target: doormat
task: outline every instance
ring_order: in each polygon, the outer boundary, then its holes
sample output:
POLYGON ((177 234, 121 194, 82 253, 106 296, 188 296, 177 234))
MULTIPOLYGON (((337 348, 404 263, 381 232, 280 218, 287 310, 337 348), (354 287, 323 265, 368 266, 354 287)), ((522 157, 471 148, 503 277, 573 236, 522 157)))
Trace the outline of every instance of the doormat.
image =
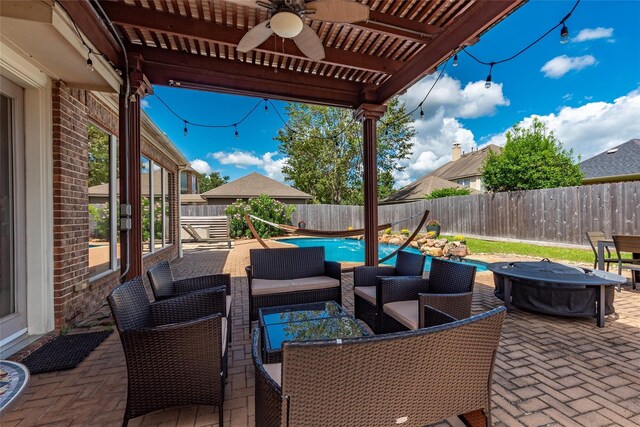
POLYGON ((31 374, 35 374, 70 369, 74 368, 81 362, 110 335, 112 330, 59 336, 35 351, 22 360, 22 363, 28 367, 31 374))

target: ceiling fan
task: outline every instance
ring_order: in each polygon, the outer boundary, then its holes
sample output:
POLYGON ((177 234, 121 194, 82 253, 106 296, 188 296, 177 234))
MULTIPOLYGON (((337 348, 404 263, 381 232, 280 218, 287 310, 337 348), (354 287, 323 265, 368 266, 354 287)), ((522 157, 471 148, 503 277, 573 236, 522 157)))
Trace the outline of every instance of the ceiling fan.
MULTIPOLYGON (((360 3, 347 0, 318 0, 307 3, 303 0, 256 0, 255 4, 268 10, 271 18, 259 24, 245 34, 237 46, 237 51, 245 53, 256 48, 274 34, 280 37, 293 40, 303 54, 314 61, 322 60, 325 56, 323 44, 312 28, 302 22, 304 17, 308 17, 314 20, 336 23, 348 23, 366 21, 369 17, 369 7, 360 3)), ((246 5, 247 1, 231 0, 246 5)))

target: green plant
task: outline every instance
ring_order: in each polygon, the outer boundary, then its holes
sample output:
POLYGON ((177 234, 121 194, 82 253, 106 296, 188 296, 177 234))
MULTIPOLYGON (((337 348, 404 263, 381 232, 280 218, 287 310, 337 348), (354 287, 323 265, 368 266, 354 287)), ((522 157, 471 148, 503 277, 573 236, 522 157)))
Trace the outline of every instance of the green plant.
POLYGON ((471 194, 471 188, 453 187, 451 188, 442 188, 433 190, 431 193, 425 195, 424 197, 426 200, 430 200, 440 198, 456 196, 462 196, 471 194))
MULTIPOLYGON (((258 196, 260 197, 250 199, 246 202, 239 200, 228 206, 225 212, 230 218, 230 231, 231 237, 253 237, 245 219, 245 213, 250 214, 267 221, 282 224, 291 224, 291 215, 295 211, 295 207, 291 205, 286 205, 265 195, 258 196)), ((252 221, 258 235, 262 238, 269 238, 281 234, 281 229, 271 226, 261 221, 252 221)))
POLYGON ((437 220, 433 219, 427 222, 427 226, 440 226, 440 224, 437 220))
POLYGON ((436 236, 436 232, 434 231, 431 231, 427 232, 427 237, 431 239, 435 238, 436 236))
POLYGON ((109 237, 110 217, 109 214, 108 204, 100 205, 92 204, 88 206, 88 210, 90 218, 95 222, 95 228, 91 232, 91 237, 97 239, 103 240, 107 240, 109 237))
POLYGON ((453 241, 464 242, 466 241, 466 237, 462 235, 454 235, 451 240, 453 241))
POLYGON ((401 232, 402 235, 408 236, 409 234, 410 233, 408 229, 402 229, 401 232))
POLYGON ((389 235, 392 233, 392 228, 387 228, 386 230, 385 228, 384 234, 389 235))

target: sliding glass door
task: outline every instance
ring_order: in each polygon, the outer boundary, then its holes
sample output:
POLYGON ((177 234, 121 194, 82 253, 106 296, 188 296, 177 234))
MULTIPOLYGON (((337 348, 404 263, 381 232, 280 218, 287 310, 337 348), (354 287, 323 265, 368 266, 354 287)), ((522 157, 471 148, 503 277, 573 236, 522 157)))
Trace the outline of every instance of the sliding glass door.
POLYGON ((26 287, 24 269, 25 256, 24 247, 24 183, 23 112, 23 89, 0 75, 0 271, 0 344, 25 332, 27 327, 26 318, 26 287))

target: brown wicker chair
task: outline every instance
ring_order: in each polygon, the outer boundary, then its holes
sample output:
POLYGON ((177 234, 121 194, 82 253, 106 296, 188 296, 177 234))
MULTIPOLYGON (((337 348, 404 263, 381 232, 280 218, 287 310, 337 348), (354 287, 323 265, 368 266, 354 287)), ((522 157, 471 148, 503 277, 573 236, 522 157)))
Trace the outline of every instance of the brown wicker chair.
MULTIPOLYGON (((255 413, 261 427, 359 426, 376 427, 391 427, 399 424, 416 427, 435 423, 456 415, 470 426, 491 426, 491 395, 493 368, 506 309, 502 307, 473 317, 447 324, 413 331, 336 341, 285 342, 283 346, 283 360, 281 364, 263 364, 260 355, 260 333, 254 331, 253 356, 255 368, 255 413)), ((435 316, 426 316, 435 322, 452 320, 447 314, 430 309, 435 316)))
MULTIPOLYGON (((608 240, 605 235, 603 231, 589 231, 591 232, 586 232, 587 238, 592 249, 594 253, 594 269, 596 269, 598 265, 598 242, 604 240, 608 240)), ((609 271, 610 263, 617 262, 617 258, 612 258, 610 251, 608 247, 606 247, 607 256, 603 259, 606 266, 606 271, 609 271)))
POLYGON ((250 250, 250 266, 246 267, 249 289, 250 321, 258 320, 258 308, 265 307, 328 301, 334 301, 340 304, 342 300, 341 279, 341 268, 340 263, 325 260, 324 247, 306 247, 301 248, 255 249, 250 250))
POLYGON ((425 279, 418 277, 381 277, 377 279, 377 303, 379 323, 376 328, 383 333, 400 331, 424 327, 423 312, 420 308, 426 305, 435 308, 448 314, 457 319, 462 319, 470 316, 476 270, 475 266, 433 258, 429 278, 425 279))
POLYGON ((107 299, 115 320, 124 351, 127 367, 128 382, 127 403, 124 415, 123 425, 127 425, 130 419, 168 407, 188 405, 213 405, 219 407, 219 422, 222 427, 222 418, 226 364, 226 319, 219 313, 224 310, 225 301, 224 288, 217 288, 193 292, 159 302, 150 303, 140 276, 114 289, 107 299))
POLYGON ((376 278, 386 276, 411 276, 422 277, 426 258, 424 255, 412 253, 404 251, 400 251, 397 255, 395 267, 385 266, 359 266, 354 269, 354 299, 355 317, 365 322, 374 332, 378 333, 377 326, 376 291, 376 278))
POLYGON ((231 308, 232 304, 231 285, 231 279, 230 274, 217 274, 187 278, 178 280, 174 280, 170 264, 166 261, 161 261, 147 271, 147 275, 149 279, 155 300, 158 301, 195 291, 217 287, 224 286, 226 295, 226 306, 224 311, 222 312, 227 319, 229 342, 231 342, 232 328, 232 315, 231 308))

